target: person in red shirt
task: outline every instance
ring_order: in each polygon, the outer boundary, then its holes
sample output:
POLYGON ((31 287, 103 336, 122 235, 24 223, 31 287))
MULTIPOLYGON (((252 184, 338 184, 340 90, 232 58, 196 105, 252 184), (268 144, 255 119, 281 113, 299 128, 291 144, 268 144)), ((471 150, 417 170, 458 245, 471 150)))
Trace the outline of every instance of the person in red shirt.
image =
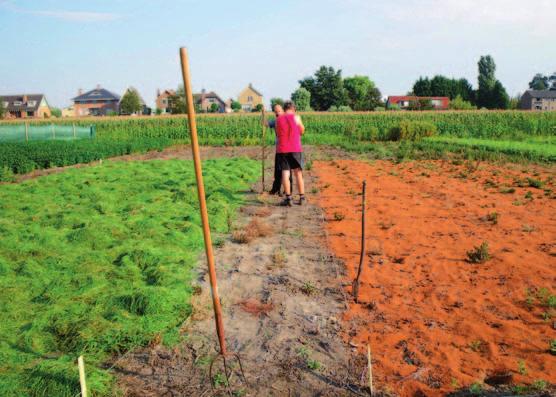
POLYGON ((282 181, 286 197, 280 205, 287 206, 292 206, 293 202, 291 189, 290 176, 292 172, 296 180, 299 191, 299 199, 298 204, 303 205, 306 201, 305 197, 303 176, 302 172, 304 160, 303 157, 303 149, 301 143, 301 137, 305 130, 305 128, 299 116, 295 114, 295 105, 290 100, 284 104, 284 114, 280 115, 276 120, 277 151, 277 160, 282 171, 282 181))

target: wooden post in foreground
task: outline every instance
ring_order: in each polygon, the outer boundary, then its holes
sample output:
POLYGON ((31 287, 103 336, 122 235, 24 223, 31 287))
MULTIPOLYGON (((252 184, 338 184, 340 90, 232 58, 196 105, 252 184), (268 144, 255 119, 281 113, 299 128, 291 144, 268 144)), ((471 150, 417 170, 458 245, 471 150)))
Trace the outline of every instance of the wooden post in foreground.
POLYGON ((28 122, 25 122, 25 139, 27 143, 29 139, 28 132, 28 122))
POLYGON ((373 384, 372 365, 371 351, 370 342, 368 342, 367 356, 368 364, 368 375, 369 391, 371 396, 373 396, 374 392, 373 384))
POLYGON ((56 136, 55 138, 55 130, 53 122, 51 125, 52 135, 52 137, 55 141, 56 136))
POLYGON ((358 301, 358 296, 360 283, 360 279, 362 272, 364 261, 366 247, 365 240, 365 236, 366 200, 366 181, 363 181, 362 190, 362 219, 361 223, 362 227, 361 236, 361 251, 358 271, 357 276, 353 283, 353 294, 356 304, 358 301))
POLYGON ((264 106, 263 104, 262 115, 262 193, 264 193, 265 189, 265 157, 266 135, 266 119, 264 106))
POLYGON ((73 128, 73 138, 76 139, 76 126, 74 122, 72 126, 73 128))
POLYGON ((190 77, 190 72, 187 51, 186 47, 181 47, 180 52, 182 75, 184 83, 186 105, 191 141, 191 145, 194 163, 198 194, 205 246, 206 255, 208 264, 214 312, 215 316, 216 327, 220 348, 220 354, 225 357, 227 353, 221 305, 218 293, 215 265, 209 223, 202 172, 195 115, 194 105, 190 77))
POLYGON ((83 356, 79 356, 78 359, 78 365, 80 382, 81 390, 81 396, 83 397, 87 397, 87 390, 85 374, 85 370, 83 356))

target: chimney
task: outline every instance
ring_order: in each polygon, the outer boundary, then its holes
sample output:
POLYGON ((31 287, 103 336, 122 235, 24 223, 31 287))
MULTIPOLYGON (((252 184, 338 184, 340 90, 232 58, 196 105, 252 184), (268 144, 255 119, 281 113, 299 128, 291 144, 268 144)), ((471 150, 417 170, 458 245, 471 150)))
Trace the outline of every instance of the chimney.
POLYGON ((160 97, 161 93, 160 89, 158 87, 156 95, 158 97, 156 98, 160 97))
POLYGON ((23 103, 27 103, 28 101, 28 96, 24 94, 22 100, 23 103))
POLYGON ((96 88, 97 90, 101 89, 101 85, 99 84, 97 84, 96 88))
POLYGON ((203 94, 207 93, 206 92, 206 90, 204 87, 201 92, 203 94))
POLYGON ((78 96, 82 95, 83 94, 83 90, 84 89, 80 88, 78 90, 78 96))

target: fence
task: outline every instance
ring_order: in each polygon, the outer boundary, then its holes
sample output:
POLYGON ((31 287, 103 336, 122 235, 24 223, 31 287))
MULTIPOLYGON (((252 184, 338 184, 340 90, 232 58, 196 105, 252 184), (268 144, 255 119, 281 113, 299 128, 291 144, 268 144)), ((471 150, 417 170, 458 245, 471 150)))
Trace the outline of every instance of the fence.
POLYGON ((41 140, 71 140, 89 138, 94 138, 96 131, 95 126, 62 125, 48 124, 28 124, 30 123, 18 124, 12 124, 0 125, 0 142, 21 142, 41 140))

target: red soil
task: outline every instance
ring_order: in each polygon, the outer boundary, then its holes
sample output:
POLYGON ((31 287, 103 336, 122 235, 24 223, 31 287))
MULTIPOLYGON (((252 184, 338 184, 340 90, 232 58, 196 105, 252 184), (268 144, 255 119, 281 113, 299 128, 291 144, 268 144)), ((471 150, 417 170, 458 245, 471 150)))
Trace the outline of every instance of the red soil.
POLYGON ((413 396, 420 391, 429 396, 443 395, 457 388, 483 381, 493 374, 510 372, 513 384, 528 384, 539 379, 556 382, 556 358, 548 353, 549 341, 556 338, 556 310, 549 308, 538 295, 544 287, 552 295, 556 294, 556 168, 515 166, 497 167, 487 164, 454 164, 438 161, 416 162, 398 164, 382 161, 368 163, 349 160, 331 162, 315 162, 313 171, 318 176, 320 192, 317 199, 326 213, 330 247, 347 265, 348 286, 356 274, 360 251, 361 181, 367 179, 367 256, 360 289, 360 304, 351 303, 345 317, 346 337, 364 353, 369 340, 373 353, 375 383, 379 389, 389 389, 402 396, 413 396), (466 252, 484 241, 488 241, 491 259, 482 264, 468 263, 466 252), (545 181, 543 188, 520 187, 528 177, 545 181), (486 215, 493 212, 498 212, 498 223, 487 220, 486 215), (514 193, 500 193, 505 186, 515 188, 514 193), (552 319, 543 319, 544 312, 552 314, 552 319), (528 288, 531 303, 526 303, 528 288), (530 191, 533 198, 524 198, 530 191))

